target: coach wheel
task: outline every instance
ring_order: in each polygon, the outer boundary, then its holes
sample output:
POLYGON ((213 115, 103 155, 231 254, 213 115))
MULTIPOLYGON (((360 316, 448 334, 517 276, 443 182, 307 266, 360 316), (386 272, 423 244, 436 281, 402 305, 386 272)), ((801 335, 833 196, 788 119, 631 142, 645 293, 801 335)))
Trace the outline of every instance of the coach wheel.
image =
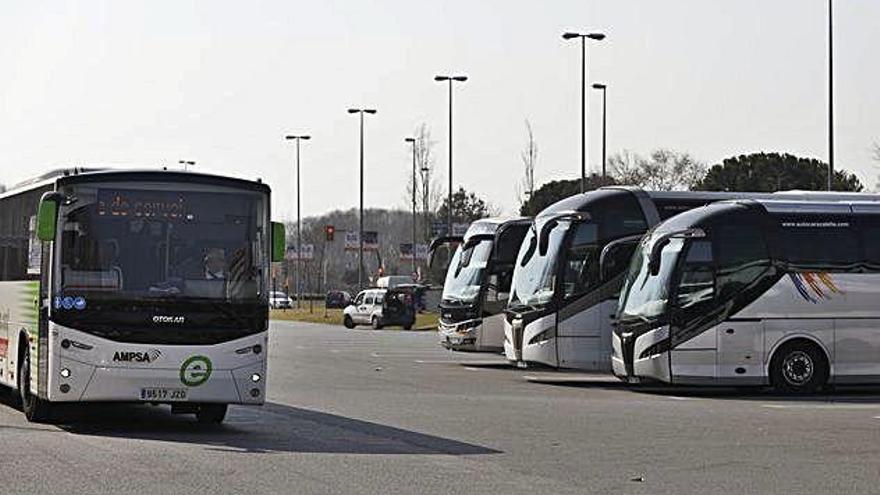
POLYGON ((345 315, 343 321, 344 326, 349 329, 351 329, 355 327, 355 325, 352 319, 349 315, 345 315))
POLYGON ((371 325, 373 329, 381 329, 382 327, 380 320, 377 316, 373 316, 371 320, 371 325))
POLYGON ((228 406, 225 404, 202 404, 196 413, 196 417, 199 423, 206 424, 219 424, 224 421, 228 406))
POLYGON ((814 393, 824 386, 828 377, 828 366, 827 361, 822 350, 812 343, 801 341, 797 341, 785 345, 777 351, 771 364, 771 382, 775 388, 781 392, 795 394, 809 394, 814 393))
POLYGON ((45 401, 33 394, 30 387, 31 379, 30 371, 31 367, 30 362, 30 354, 29 349, 25 349, 22 358, 19 362, 18 379, 18 387, 22 409, 27 419, 32 422, 44 422, 50 419, 50 405, 45 401))

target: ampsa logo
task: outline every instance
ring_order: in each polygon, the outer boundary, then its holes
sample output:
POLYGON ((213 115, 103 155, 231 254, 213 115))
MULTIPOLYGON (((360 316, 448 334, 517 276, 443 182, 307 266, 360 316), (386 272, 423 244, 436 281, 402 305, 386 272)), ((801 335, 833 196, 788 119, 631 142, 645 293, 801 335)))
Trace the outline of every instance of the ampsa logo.
POLYGON ((156 349, 152 349, 145 352, 137 351, 115 351, 113 358, 113 362, 129 362, 150 363, 156 361, 162 354, 160 350, 156 349))
POLYGON ((153 323, 162 324, 181 324, 185 323, 185 318, 186 317, 182 316, 157 315, 152 317, 153 323))

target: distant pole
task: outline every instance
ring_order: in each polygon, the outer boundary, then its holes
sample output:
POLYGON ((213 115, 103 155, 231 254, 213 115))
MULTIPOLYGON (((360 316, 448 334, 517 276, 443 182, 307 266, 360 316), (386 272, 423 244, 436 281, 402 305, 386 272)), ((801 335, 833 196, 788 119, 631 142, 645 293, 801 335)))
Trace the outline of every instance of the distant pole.
POLYGON ((453 218, 452 213, 453 181, 453 93, 452 89, 453 82, 464 82, 468 80, 467 76, 438 75, 433 79, 438 82, 448 82, 448 113, 449 121, 448 130, 449 128, 448 145, 449 149, 448 156, 448 176, 449 174, 448 183, 447 216, 447 235, 452 235, 452 222, 453 218))
POLYGON ((595 83, 591 86, 595 89, 602 91, 602 180, 606 179, 606 143, 607 121, 606 117, 607 115, 607 102, 606 98, 607 90, 607 84, 595 83))
POLYGON ((297 256, 294 263, 295 277, 295 283, 294 292, 296 295, 296 304, 297 308, 301 308, 302 289, 301 276, 304 271, 301 244, 301 210, 300 165, 300 140, 310 140, 310 135, 289 135, 284 138, 287 140, 295 140, 296 144, 296 186, 297 208, 297 221, 296 236, 297 256))
POLYGON ((586 168, 587 154, 586 135, 587 131, 586 114, 586 98, 585 94, 586 84, 586 39, 600 41, 604 39, 605 35, 601 33, 588 33, 584 34, 572 32, 567 32, 562 35, 563 39, 567 40, 579 38, 581 42, 581 113, 581 174, 580 189, 582 193, 586 191, 586 168))
POLYGON ((416 138, 405 138, 405 141, 411 144, 412 148, 412 273, 416 273, 416 233, 417 229, 416 210, 416 190, 417 186, 416 181, 416 138))
POLYGON ((353 114, 358 113, 360 118, 359 147, 359 153, 360 157, 359 162, 360 175, 359 182, 360 195, 359 210, 359 233, 358 266, 358 290, 363 290, 363 275, 364 267, 363 262, 364 240, 364 230, 363 226, 364 214, 364 113, 371 114, 376 114, 376 109, 363 109, 349 108, 348 113, 353 114))
POLYGON ((828 65, 828 89, 829 93, 828 97, 829 103, 828 112, 828 133, 829 159, 827 185, 827 191, 833 190, 833 178, 835 166, 834 157, 834 132, 833 87, 833 0, 828 0, 828 65))

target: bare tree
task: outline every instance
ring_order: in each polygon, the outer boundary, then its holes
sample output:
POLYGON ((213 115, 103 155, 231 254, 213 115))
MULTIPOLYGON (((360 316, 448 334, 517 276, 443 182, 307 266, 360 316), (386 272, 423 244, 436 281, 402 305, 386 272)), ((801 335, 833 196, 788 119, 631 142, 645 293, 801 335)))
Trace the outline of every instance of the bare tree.
POLYGON ((693 189, 703 178, 706 174, 707 169, 706 165, 698 161, 688 154, 665 149, 659 149, 652 152, 649 159, 645 159, 636 154, 624 151, 609 158, 609 163, 617 181, 623 184, 635 185, 653 190, 686 190, 693 189))
POLYGON ((535 170, 538 154, 538 148, 534 136, 532 128, 528 119, 526 119, 525 124, 528 138, 527 143, 524 149, 521 153, 521 158, 524 168, 524 176, 521 183, 517 185, 517 192, 521 206, 534 194, 535 186, 535 170))
MULTIPOLYGON (((416 195, 424 234, 426 239, 431 238, 431 223, 435 213, 439 207, 444 193, 438 185, 443 176, 436 167, 433 149, 436 143, 431 136, 431 132, 427 124, 423 123, 416 128, 415 137, 417 177, 416 184, 416 195)), ((410 178, 407 182, 407 202, 411 201, 412 189, 412 182, 410 178)))

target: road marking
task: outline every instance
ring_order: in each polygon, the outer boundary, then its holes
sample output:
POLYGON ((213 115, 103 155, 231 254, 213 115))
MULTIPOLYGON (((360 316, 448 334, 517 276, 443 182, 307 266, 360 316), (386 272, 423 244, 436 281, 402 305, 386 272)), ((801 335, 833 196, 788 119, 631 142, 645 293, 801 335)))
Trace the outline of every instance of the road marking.
POLYGON ((466 370, 471 371, 484 371, 484 369, 483 368, 479 368, 467 366, 462 367, 466 370))
POLYGON ((666 398, 673 400, 683 401, 687 401, 696 400, 693 398, 687 397, 673 396, 669 396, 666 398))
POLYGON ((775 409, 851 409, 855 410, 860 409, 876 409, 880 408, 880 404, 853 404, 838 403, 834 404, 793 404, 789 405, 783 404, 763 404, 761 407, 775 409))

